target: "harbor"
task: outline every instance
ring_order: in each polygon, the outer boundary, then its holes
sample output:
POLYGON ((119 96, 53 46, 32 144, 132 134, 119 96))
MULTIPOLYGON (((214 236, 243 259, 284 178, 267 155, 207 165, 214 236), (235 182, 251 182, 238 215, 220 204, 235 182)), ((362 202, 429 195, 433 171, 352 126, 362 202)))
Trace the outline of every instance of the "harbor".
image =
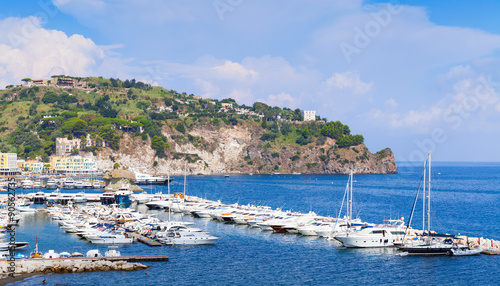
MULTIPOLYGON (((127 208, 100 205, 96 202, 75 205, 77 212, 92 208, 107 210, 115 208, 117 213, 130 213, 159 219, 164 223, 168 221, 181 221, 219 238, 216 242, 207 246, 173 246, 159 242, 162 246, 152 247, 139 241, 141 237, 156 241, 155 236, 160 231, 154 230, 154 224, 148 229, 141 230, 140 236, 131 233, 131 237, 136 236, 135 242, 119 245, 120 251, 124 256, 157 254, 171 257, 169 262, 149 262, 148 279, 163 277, 157 267, 168 268, 167 272, 180 270, 170 262, 194 264, 188 256, 195 255, 200 262, 215 267, 212 259, 248 273, 239 266, 237 261, 243 259, 241 252, 249 253, 256 259, 265 259, 273 268, 295 267, 288 258, 282 257, 273 262, 263 254, 269 251, 274 255, 284 251, 306 266, 318 267, 304 260, 313 258, 320 261, 339 258, 346 262, 353 259, 360 262, 377 261, 378 257, 393 260, 398 259, 398 264, 404 265, 412 262, 406 258, 398 257, 396 247, 370 248, 345 248, 338 241, 298 233, 267 230, 242 223, 238 216, 258 217, 257 212, 266 213, 275 217, 284 216, 303 217, 302 223, 311 222, 334 223, 338 216, 348 177, 302 176, 279 175, 265 176, 232 176, 228 178, 202 176, 188 177, 184 203, 161 207, 148 207, 161 192, 163 201, 176 201, 175 193, 184 193, 183 177, 175 177, 168 196, 168 186, 154 186, 146 189, 149 202, 133 203, 127 208), (220 210, 221 220, 204 216, 201 206, 220 210), (296 257, 307 249, 312 252, 301 258, 296 257), (315 190, 323 190, 318 194, 315 190)), ((374 227, 382 224, 384 219, 391 219, 390 214, 398 220, 404 215, 407 221, 414 194, 413 190, 398 194, 384 189, 381 182, 370 176, 356 176, 353 188, 354 216, 374 227), (367 207, 384 200, 391 203, 391 207, 367 207), (359 209, 365 209, 358 216, 359 209)), ((54 220, 49 216, 50 210, 60 208, 56 206, 34 205, 36 212, 23 214, 20 222, 18 240, 31 242, 26 250, 18 252, 28 255, 34 246, 34 236, 38 234, 39 245, 43 253, 52 248, 57 252, 74 249, 83 253, 91 249, 105 250, 108 245, 94 244, 62 229, 58 220, 54 220), (49 241, 64 243, 58 249, 49 241)), ((499 247, 494 224, 486 224, 476 230, 471 222, 475 217, 466 218, 464 212, 458 212, 459 219, 451 217, 449 225, 459 231, 451 233, 458 239, 473 246, 479 244, 487 250, 493 241, 494 248, 499 247)), ((449 213, 449 195, 437 190, 436 213, 449 213), (445 208, 441 208, 444 199, 447 203, 445 208)), ((113 219, 101 216, 102 222, 121 226, 127 226, 126 216, 113 219)), ((481 202, 495 200, 495 194, 480 193, 481 202)), ((422 222, 416 219, 411 237, 421 231, 422 222)), ((215 280, 214 272, 196 263, 197 267, 215 280)), ((440 263, 455 265, 458 261, 442 258, 440 263)), ((259 270, 250 265, 250 270, 270 274, 276 272, 259 270)), ((179 276, 176 281, 196 283, 196 279, 183 280, 179 276)), ((484 255, 472 259, 484 267, 477 259, 486 262, 484 255)), ((230 281, 233 276, 226 273, 223 281, 230 281)), ((396 187, 400 182, 392 183, 386 180, 385 184, 396 187)), ((88 197, 102 195, 103 191, 92 193, 88 197)), ((62 193, 75 194, 74 190, 63 190, 62 193)), ((345 204, 341 213, 341 220, 345 215, 345 204)), ((300 266, 298 271, 304 275, 305 269, 300 266)), ((29 199, 31 193, 19 194, 29 199)), ((446 221, 441 220, 437 226, 442 226, 446 221)), ((49 195, 52 190, 44 190, 49 195)), ((407 174, 400 179, 409 178, 407 174)), ((480 216, 476 219, 488 219, 480 216)))

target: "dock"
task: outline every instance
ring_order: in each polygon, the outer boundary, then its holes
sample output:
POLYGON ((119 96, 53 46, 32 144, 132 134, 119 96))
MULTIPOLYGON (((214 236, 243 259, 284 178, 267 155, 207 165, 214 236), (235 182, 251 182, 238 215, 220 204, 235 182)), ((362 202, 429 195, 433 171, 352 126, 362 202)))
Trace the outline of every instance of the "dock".
POLYGON ((136 233, 128 233, 128 235, 132 237, 136 240, 149 246, 154 247, 158 246, 162 246, 162 244, 156 241, 154 241, 146 237, 136 233))

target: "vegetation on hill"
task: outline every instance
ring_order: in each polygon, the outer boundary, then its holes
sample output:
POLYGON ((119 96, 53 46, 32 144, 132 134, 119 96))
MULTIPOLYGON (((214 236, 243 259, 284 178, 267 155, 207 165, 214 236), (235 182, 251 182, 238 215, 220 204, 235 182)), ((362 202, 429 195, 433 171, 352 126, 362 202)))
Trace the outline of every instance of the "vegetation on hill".
MULTIPOLYGON (((191 142, 197 146, 204 144, 203 139, 189 134, 193 127, 205 126, 215 129, 225 126, 237 126, 260 128, 262 147, 267 148, 285 145, 304 146, 308 145, 315 146, 323 145, 328 138, 334 139, 336 143, 335 148, 345 148, 361 144, 364 140, 362 135, 352 135, 349 127, 338 121, 329 122, 317 116, 318 121, 302 122, 303 118, 299 109, 282 108, 257 102, 251 106, 241 105, 231 98, 221 100, 211 99, 202 99, 193 95, 150 85, 136 80, 107 79, 100 77, 83 78, 87 83, 88 88, 66 88, 42 86, 10 86, 0 92, 0 152, 16 152, 22 158, 42 157, 45 162, 55 151, 55 142, 57 137, 82 138, 82 144, 86 143, 86 135, 89 133, 91 140, 108 142, 111 149, 117 150, 124 132, 128 132, 149 143, 159 157, 177 156, 169 151, 171 142, 191 142), (182 135, 173 135, 168 138, 162 132, 162 127, 171 127, 182 135)), ((83 151, 93 152, 102 147, 90 146, 83 151)), ((25 78, 24 82, 28 83, 32 80, 25 78)))

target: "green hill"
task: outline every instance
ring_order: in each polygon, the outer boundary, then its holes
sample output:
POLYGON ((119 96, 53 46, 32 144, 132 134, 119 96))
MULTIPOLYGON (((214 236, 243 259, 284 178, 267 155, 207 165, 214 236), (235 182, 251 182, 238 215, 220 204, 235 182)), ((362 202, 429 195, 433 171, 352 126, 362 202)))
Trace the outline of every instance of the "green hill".
MULTIPOLYGON (((338 121, 328 122, 317 115, 317 121, 303 122, 300 110, 268 106, 263 103, 257 102, 250 106, 241 105, 229 98, 224 100, 202 99, 193 95, 146 84, 135 80, 106 79, 101 77, 90 77, 81 79, 87 87, 72 88, 55 86, 12 86, 0 91, 0 152, 16 152, 20 158, 30 158, 41 157, 45 163, 55 151, 55 139, 59 137, 82 138, 88 133, 92 139, 107 141, 112 151, 119 152, 121 141, 126 134, 151 147, 158 158, 178 159, 180 155, 171 148, 176 144, 189 143, 196 147, 210 149, 203 137, 193 135, 201 129, 216 131, 222 128, 237 128, 251 130, 257 147, 263 150, 275 150, 274 159, 281 150, 307 148, 323 148, 320 163, 327 165, 330 158, 340 160, 346 164, 368 160, 371 153, 363 145, 361 149, 365 149, 351 160, 339 159, 338 154, 330 155, 325 147, 334 151, 362 145, 364 140, 362 135, 352 135, 349 127, 338 121)), ((96 154, 108 148, 91 146, 82 151, 92 152, 96 154)), ((241 161, 248 165, 252 160, 247 153, 241 161)), ((188 156, 189 160, 194 160, 195 156, 188 156)))

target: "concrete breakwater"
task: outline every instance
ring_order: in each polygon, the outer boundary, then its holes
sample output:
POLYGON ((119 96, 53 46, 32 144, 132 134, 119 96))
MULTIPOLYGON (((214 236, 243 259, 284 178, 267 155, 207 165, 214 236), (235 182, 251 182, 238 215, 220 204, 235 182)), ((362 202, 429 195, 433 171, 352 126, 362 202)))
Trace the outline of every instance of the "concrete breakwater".
POLYGON ((0 278, 7 277, 11 272, 12 268, 8 267, 14 267, 14 273, 17 274, 52 273, 77 273, 86 272, 109 271, 117 270, 122 271, 126 271, 143 270, 151 267, 140 263, 131 263, 124 260, 112 261, 100 259, 15 259, 15 266, 8 263, 1 263, 7 261, 3 260, 0 260, 0 278))

